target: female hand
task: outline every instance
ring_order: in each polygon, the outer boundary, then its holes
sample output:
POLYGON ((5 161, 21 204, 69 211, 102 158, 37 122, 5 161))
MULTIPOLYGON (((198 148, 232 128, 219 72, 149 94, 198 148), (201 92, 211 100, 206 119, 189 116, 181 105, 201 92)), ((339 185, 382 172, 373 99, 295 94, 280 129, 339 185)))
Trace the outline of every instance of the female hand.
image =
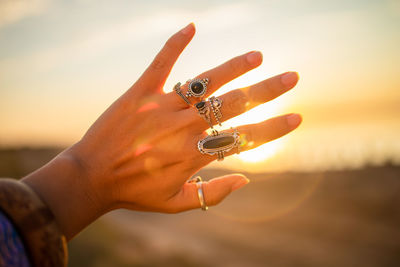
MULTIPOLYGON (((186 182, 190 177, 207 164, 216 159, 216 156, 204 155, 197 150, 197 142, 207 136, 205 130, 210 127, 205 120, 197 114, 196 108, 190 106, 175 92, 163 93, 163 86, 176 60, 195 34, 194 24, 190 24, 170 38, 151 64, 135 84, 106 110, 92 126, 80 141, 63 152, 47 165, 24 179, 48 203, 64 233, 70 238, 99 216, 110 210, 118 208, 126 208, 134 210, 174 213, 200 207, 196 184, 186 182)), ((290 72, 267 79, 248 87, 234 90, 218 97, 222 100, 221 114, 223 114, 221 121, 234 117, 260 104, 275 98, 295 86, 298 79, 297 73, 290 72)), ((241 126, 237 128, 238 132, 246 137, 251 146, 245 146, 244 150, 253 148, 284 135, 296 128, 301 123, 301 117, 295 113, 266 120, 257 124, 241 126)), ((201 74, 195 78, 209 78, 206 97, 226 83, 261 64, 262 56, 260 52, 249 52, 201 74)), ((232 191, 246 184, 248 180, 243 175, 233 174, 205 182, 203 186, 205 201, 208 206, 217 204, 232 191)), ((201 99, 190 97, 193 104, 201 99)), ((184 94, 187 89, 187 84, 181 87, 184 94)))

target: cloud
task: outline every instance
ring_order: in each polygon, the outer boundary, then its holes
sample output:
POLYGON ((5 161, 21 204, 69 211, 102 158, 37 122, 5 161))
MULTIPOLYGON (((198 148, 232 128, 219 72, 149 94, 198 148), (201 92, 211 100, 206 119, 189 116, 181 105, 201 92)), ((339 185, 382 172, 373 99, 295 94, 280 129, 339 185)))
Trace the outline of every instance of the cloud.
MULTIPOLYGON (((13 72, 17 69, 21 70, 25 66, 27 70, 34 69, 37 71, 45 72, 56 67, 69 59, 78 55, 82 61, 87 57, 100 54, 109 49, 117 47, 121 44, 141 41, 142 42, 158 40, 157 35, 162 36, 165 32, 169 32, 173 33, 177 29, 177 25, 183 26, 194 18, 197 25, 201 25, 202 30, 209 33, 216 32, 229 28, 233 28, 254 18, 247 15, 251 13, 251 8, 244 4, 231 4, 200 12, 197 10, 192 11, 176 9, 171 9, 167 12, 161 11, 121 20, 116 20, 111 23, 100 25, 88 34, 75 39, 67 40, 63 44, 42 50, 29 55, 19 56, 0 61, 0 69, 13 72), (224 20, 220 19, 224 16, 224 20)), ((35 0, 35 2, 46 2, 43 0, 35 0)), ((13 73, 8 73, 10 78, 13 73)), ((40 12, 38 8, 36 12, 40 12)))
POLYGON ((0 28, 5 26, 9 24, 15 23, 27 17, 38 15, 43 13, 48 8, 49 4, 49 0, 2 0, 0 3, 0 28))
POLYGON ((399 16, 400 16, 400 2, 397 0, 389 0, 388 3, 388 8, 394 15, 399 16))

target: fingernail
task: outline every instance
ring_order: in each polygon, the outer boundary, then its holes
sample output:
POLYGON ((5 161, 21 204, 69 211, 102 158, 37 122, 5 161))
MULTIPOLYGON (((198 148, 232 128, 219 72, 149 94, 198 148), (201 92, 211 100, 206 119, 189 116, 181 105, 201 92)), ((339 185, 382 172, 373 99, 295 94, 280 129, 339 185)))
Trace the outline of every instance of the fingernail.
POLYGON ((181 30, 181 34, 182 33, 185 35, 189 35, 193 32, 194 26, 194 25, 195 24, 191 23, 189 24, 184 28, 181 30))
POLYGON ((233 190, 231 191, 234 191, 244 186, 250 182, 251 181, 244 176, 243 175, 241 179, 240 179, 232 185, 231 189, 233 190))
POLYGON ((297 72, 287 72, 281 76, 281 81, 283 85, 290 88, 295 86, 299 78, 299 77, 297 72))
POLYGON ((288 125, 289 125, 290 129, 294 129, 301 123, 302 119, 300 115, 298 114, 291 114, 286 117, 288 125))
POLYGON ((253 51, 248 54, 246 58, 248 62, 250 65, 255 66, 260 64, 262 60, 262 53, 258 51, 253 51))

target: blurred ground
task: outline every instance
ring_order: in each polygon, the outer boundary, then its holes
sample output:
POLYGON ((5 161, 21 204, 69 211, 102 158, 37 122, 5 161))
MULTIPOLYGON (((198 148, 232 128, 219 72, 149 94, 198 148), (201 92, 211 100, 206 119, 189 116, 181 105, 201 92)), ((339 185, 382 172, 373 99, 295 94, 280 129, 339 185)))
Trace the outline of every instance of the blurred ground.
MULTIPOLYGON (((249 185, 233 194, 217 207, 212 207, 207 213, 197 210, 174 215, 151 213, 143 213, 121 210, 113 212, 101 218, 76 237, 69 245, 70 259, 70 266, 271 266, 400 266, 400 167, 388 164, 381 167, 368 167, 358 170, 315 173, 247 174, 251 181, 249 185)), ((43 164, 60 151, 51 149, 33 150, 0 150, 0 176, 20 177, 43 164)), ((227 170, 208 170, 200 172, 205 179, 229 173, 227 170)))

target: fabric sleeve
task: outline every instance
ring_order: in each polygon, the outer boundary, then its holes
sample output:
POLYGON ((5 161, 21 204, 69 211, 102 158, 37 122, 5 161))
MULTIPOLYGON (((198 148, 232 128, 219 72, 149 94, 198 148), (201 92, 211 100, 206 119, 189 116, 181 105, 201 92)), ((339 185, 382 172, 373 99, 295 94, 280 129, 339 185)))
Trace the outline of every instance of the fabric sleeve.
POLYGON ((30 267, 31 265, 29 261, 26 249, 20 236, 13 224, 7 216, 0 210, 0 266, 9 267, 30 267))
POLYGON ((0 234, 6 233, 1 238, 1 242, 0 246, 10 246, 6 248, 2 247, 1 256, 9 261, 24 262, 23 257, 11 257, 19 253, 29 260, 30 265, 21 265, 15 264, 9 266, 27 266, 40 267, 67 266, 67 249, 65 236, 61 232, 50 209, 30 187, 26 184, 17 180, 8 178, 0 178, 0 209, 2 213, 0 234))

